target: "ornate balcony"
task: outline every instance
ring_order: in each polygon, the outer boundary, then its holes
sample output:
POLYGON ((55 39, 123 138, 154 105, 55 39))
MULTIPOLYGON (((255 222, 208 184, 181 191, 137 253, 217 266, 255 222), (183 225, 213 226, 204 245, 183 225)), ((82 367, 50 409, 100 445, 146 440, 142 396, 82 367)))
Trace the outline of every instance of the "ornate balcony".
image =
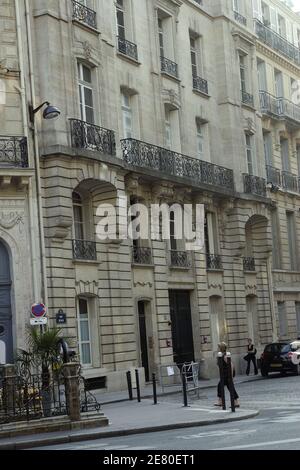
POLYGON ((278 98, 264 91, 260 91, 260 102, 261 112, 275 119, 288 121, 289 124, 294 127, 300 127, 300 106, 284 98, 280 97, 278 98))
POLYGON ((172 176, 184 179, 201 186, 202 184, 212 186, 225 192, 234 193, 234 175, 232 170, 207 162, 194 158, 189 157, 164 148, 133 139, 126 139, 121 141, 123 153, 123 158, 128 165, 153 170, 159 174, 163 174, 168 177, 172 176))
POLYGON ((267 183, 271 183, 277 186, 281 186, 281 171, 272 166, 268 165, 266 167, 267 183))
POLYGON ((266 184, 266 180, 263 178, 257 176, 246 174, 243 175, 244 179, 244 192, 247 194, 252 194, 264 197, 266 197, 267 193, 266 184))
POLYGON ((162 57, 160 58, 161 62, 161 72, 165 73, 173 77, 178 78, 178 65, 174 62, 164 57, 162 57))
POLYGON ((138 58, 137 45, 119 36, 117 37, 118 47, 118 51, 123 54, 137 61, 138 61, 138 58))
POLYGON ((115 155, 116 153, 115 135, 113 131, 79 120, 75 119, 70 119, 71 127, 71 133, 72 145, 74 148, 85 149, 108 154, 115 155))
POLYGON ((96 243, 92 241, 78 240, 73 240, 73 259, 76 260, 96 261, 97 259, 96 247, 96 243))
POLYGON ((255 258, 253 257, 247 257, 243 258, 243 268, 245 272, 255 272, 256 270, 255 258))
POLYGON ((255 31, 261 41, 290 60, 294 62, 299 66, 300 64, 300 50, 291 43, 274 31, 256 19, 255 22, 255 31))
POLYGON ((294 191, 292 192, 297 192, 299 191, 298 182, 298 177, 287 171, 283 171, 281 172, 282 178, 282 187, 287 190, 294 191))
POLYGON ((265 91, 259 91, 260 103, 261 112, 272 117, 278 118, 279 116, 279 111, 278 100, 276 97, 265 91))
POLYGON ((253 107, 254 105, 254 100, 253 95, 250 94, 245 91, 241 90, 241 97, 242 103, 253 107))
POLYGON ((0 166, 28 168, 28 151, 27 138, 23 137, 0 137, 0 166))
POLYGON ((170 267, 177 268, 191 268, 192 265, 189 254, 185 251, 170 250, 170 267))
POLYGON ((208 95, 208 84, 207 80, 197 76, 193 76, 193 89, 202 93, 204 93, 208 95))
POLYGON ((149 265, 153 264, 152 257, 152 252, 151 248, 147 247, 133 247, 132 254, 132 260, 133 264, 144 265, 149 265))
POLYGON ((207 254, 206 256, 207 264, 207 270, 222 270, 223 268, 222 259, 220 255, 211 254, 207 254))
POLYGON ((74 0, 72 0, 73 6, 73 20, 75 20, 95 29, 97 29, 97 23, 96 12, 82 4, 74 0))
POLYGON ((236 11, 234 11, 234 17, 236 21, 244 25, 245 26, 247 26, 247 19, 242 15, 238 12, 236 11))

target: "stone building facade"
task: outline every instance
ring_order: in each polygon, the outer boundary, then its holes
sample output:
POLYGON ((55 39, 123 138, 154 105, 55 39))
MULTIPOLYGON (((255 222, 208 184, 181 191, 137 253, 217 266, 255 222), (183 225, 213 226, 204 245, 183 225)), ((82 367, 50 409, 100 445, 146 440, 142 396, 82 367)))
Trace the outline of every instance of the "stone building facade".
MULTIPOLYGON (((259 351, 272 339, 293 339, 297 333, 299 273, 288 255, 299 247, 299 184, 290 189, 292 178, 288 175, 275 186, 266 171, 267 133, 275 136, 270 150, 275 168, 280 162, 280 139, 289 138, 292 172, 296 173, 297 126, 300 122, 297 105, 285 106, 285 95, 277 97, 275 114, 265 107, 271 103, 267 93, 274 93, 272 67, 297 81, 299 73, 297 61, 286 56, 289 49, 277 50, 282 40, 270 42, 270 33, 263 35, 265 29, 260 2, 226 0, 119 0, 113 1, 33 0, 22 3, 23 22, 29 21, 31 34, 24 26, 24 43, 28 44, 28 67, 24 76, 32 79, 33 98, 37 104, 48 101, 61 109, 60 119, 51 122, 37 118, 39 167, 35 169, 40 183, 44 234, 40 251, 46 268, 47 288, 45 292, 51 325, 56 325, 56 314, 63 309, 67 322, 61 325, 64 334, 79 352, 85 377, 97 379, 98 385, 113 390, 126 386, 126 371, 140 366, 147 380, 165 366, 192 360, 201 361, 200 371, 203 377, 215 376, 217 344, 221 340, 227 341, 238 370, 242 370, 246 339, 253 337, 259 351), (100 221, 99 204, 113 204, 120 213, 126 199, 128 207, 140 201, 149 207, 153 204, 203 204, 205 208, 205 250, 186 253, 184 240, 156 241, 148 239, 137 242, 109 237, 103 242, 97 236, 97 227, 100 221), (262 87, 262 61, 268 65, 268 88, 262 87), (294 112, 291 120, 284 111, 294 112)), ((277 1, 273 1, 277 17, 286 18, 294 32, 300 24, 299 17, 277 1)))

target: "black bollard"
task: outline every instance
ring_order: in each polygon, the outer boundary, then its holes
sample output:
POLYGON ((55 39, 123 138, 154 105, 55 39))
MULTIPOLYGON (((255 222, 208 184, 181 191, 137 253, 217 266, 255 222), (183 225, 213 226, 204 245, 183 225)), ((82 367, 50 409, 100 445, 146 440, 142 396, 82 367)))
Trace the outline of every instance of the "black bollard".
POLYGON ((221 397, 221 398, 223 405, 223 410, 226 410, 225 392, 224 385, 224 370, 223 355, 224 354, 220 353, 218 355, 218 362, 220 378, 221 397))
POLYGON ((131 373, 129 370, 126 374, 127 378, 128 391, 129 395, 129 400, 132 401, 133 399, 133 393, 132 384, 131 373))
POLYGON ((152 376, 153 386, 153 391, 154 405, 157 405, 157 393, 156 380, 156 376, 153 372, 152 376))
POLYGON ((184 372, 182 374, 183 395, 184 407, 188 407, 188 400, 187 391, 186 376, 184 372))
POLYGON ((140 384, 139 379, 139 372, 137 368, 135 371, 136 379, 137 395, 138 402, 140 403, 141 401, 140 384))
POLYGON ((232 412, 235 412, 235 406, 234 393, 233 389, 234 389, 232 373, 232 366, 231 357, 230 353, 227 353, 228 374, 228 379, 227 377, 229 390, 230 392, 231 408, 232 412))

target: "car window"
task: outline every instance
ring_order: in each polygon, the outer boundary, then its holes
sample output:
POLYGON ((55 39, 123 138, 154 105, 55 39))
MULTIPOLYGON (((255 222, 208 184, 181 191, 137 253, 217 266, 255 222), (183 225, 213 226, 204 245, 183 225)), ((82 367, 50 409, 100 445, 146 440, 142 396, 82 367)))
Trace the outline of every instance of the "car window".
POLYGON ((291 349, 291 348, 290 344, 288 344, 281 347, 281 353, 288 353, 291 349))
POLYGON ((267 345, 265 348, 265 352, 269 352, 268 353, 272 352, 272 345, 270 344, 271 345, 267 345))

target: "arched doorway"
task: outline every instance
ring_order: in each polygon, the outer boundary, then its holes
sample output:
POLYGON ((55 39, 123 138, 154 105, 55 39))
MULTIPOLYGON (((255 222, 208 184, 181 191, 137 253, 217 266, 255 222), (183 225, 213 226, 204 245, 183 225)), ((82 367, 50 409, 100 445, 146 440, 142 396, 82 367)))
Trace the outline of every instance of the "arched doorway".
POLYGON ((0 364, 7 364, 13 362, 13 348, 12 325, 11 300, 11 281, 10 268, 9 255, 6 247, 0 240, 0 364))

